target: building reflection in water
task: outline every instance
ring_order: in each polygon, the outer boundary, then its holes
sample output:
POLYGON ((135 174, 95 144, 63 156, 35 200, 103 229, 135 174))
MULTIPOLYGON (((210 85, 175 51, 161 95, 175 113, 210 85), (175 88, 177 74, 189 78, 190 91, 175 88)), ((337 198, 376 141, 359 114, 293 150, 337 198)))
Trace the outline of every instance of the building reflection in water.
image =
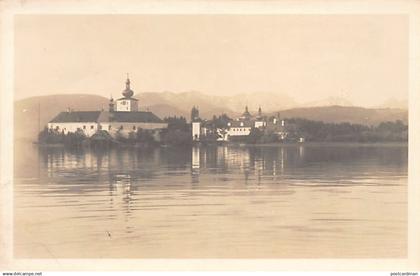
POLYGON ((126 213, 130 213, 130 202, 132 198, 132 184, 133 180, 130 174, 116 174, 112 176, 111 175, 110 190, 110 194, 111 196, 116 198, 120 198, 126 213))
POLYGON ((194 146, 192 147, 191 156, 191 182, 194 183, 199 183, 200 165, 200 147, 198 146, 194 146))
POLYGON ((304 158, 305 149, 303 145, 300 145, 299 148, 299 158, 302 159, 304 158))
POLYGON ((305 154, 310 158, 312 150, 302 145, 296 146, 281 146, 267 147, 230 145, 228 146, 195 146, 188 149, 166 148, 138 149, 84 150, 69 151, 62 148, 40 150, 42 166, 46 166, 48 170, 37 169, 45 174, 44 179, 53 178, 56 183, 74 183, 74 185, 67 184, 60 187, 60 192, 69 192, 81 194, 87 194, 97 192, 105 192, 108 196, 105 203, 109 205, 109 213, 110 219, 119 219, 126 222, 126 232, 131 231, 129 227, 133 222, 132 216, 140 194, 137 194, 141 184, 148 189, 151 184, 166 188, 172 188, 171 182, 161 182, 160 178, 170 176, 174 174, 179 175, 185 174, 189 183, 183 182, 176 185, 186 185, 193 184, 192 188, 199 185, 209 185, 203 180, 210 178, 217 181, 231 180, 232 174, 240 177, 233 185, 254 185, 259 188, 265 183, 272 181, 280 182, 289 165, 291 170, 304 165, 305 154))
POLYGON ((303 166, 305 162, 305 148, 303 145, 297 146, 254 147, 241 146, 208 146, 204 147, 194 146, 191 150, 191 167, 192 183, 199 183, 199 174, 204 172, 222 174, 234 171, 238 171, 242 172, 245 178, 245 185, 251 176, 256 176, 257 184, 262 181, 263 176, 279 176, 284 175, 287 168, 288 161, 292 167, 303 166))
POLYGON ((199 169, 200 167, 200 147, 196 146, 195 145, 192 149, 192 160, 191 165, 192 163, 192 169, 199 169))
POLYGON ((284 172, 284 168, 285 152, 283 146, 280 150, 280 159, 279 157, 280 161, 279 159, 280 163, 280 174, 282 174, 283 176, 284 172))
POLYGON ((77 174, 79 169, 83 169, 96 172, 93 176, 103 179, 107 177, 112 181, 111 171, 115 173, 129 173, 132 178, 153 178, 166 173, 168 169, 180 171, 188 169, 187 165, 190 157, 190 170, 193 182, 198 183, 200 173, 207 172, 212 174, 216 173, 221 174, 236 170, 241 171, 245 176, 246 181, 250 175, 256 175, 259 179, 264 175, 270 175, 275 176, 284 175, 287 166, 286 162, 295 167, 303 166, 307 162, 305 155, 307 149, 304 145, 294 146, 252 147, 231 145, 229 146, 195 146, 191 148, 191 155, 187 152, 174 149, 160 149, 135 151, 123 150, 96 151, 92 150, 69 151, 62 149, 50 149, 40 153, 43 163, 47 168, 48 177, 52 177, 77 174))

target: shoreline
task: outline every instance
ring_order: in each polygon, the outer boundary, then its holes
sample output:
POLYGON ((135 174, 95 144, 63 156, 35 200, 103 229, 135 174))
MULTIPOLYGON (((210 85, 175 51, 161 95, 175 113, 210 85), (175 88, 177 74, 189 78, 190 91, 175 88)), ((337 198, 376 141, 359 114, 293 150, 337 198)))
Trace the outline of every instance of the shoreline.
MULTIPOLYGON (((189 145, 169 145, 163 144, 151 145, 147 145, 143 144, 139 145, 122 144, 107 146, 99 146, 99 148, 143 148, 176 147, 192 148, 193 147, 210 147, 217 146, 240 147, 344 147, 342 146, 349 147, 397 147, 395 146, 404 147, 408 147, 408 142, 402 142, 305 142, 301 143, 297 142, 291 143, 274 143, 258 144, 236 143, 231 142, 219 143, 193 143, 189 145)), ((63 147, 72 148, 91 148, 94 146, 90 145, 70 146, 62 143, 52 144, 41 144, 37 142, 19 141, 15 141, 15 143, 30 143, 35 146, 46 148, 59 148, 63 147)))
POLYGON ((303 143, 278 143, 256 144, 246 144, 246 146, 267 147, 279 146, 290 147, 298 147, 302 146, 309 147, 336 147, 341 146, 339 147, 346 146, 350 147, 359 146, 382 146, 380 147, 387 146, 408 146, 408 142, 353 142, 305 142, 303 143))

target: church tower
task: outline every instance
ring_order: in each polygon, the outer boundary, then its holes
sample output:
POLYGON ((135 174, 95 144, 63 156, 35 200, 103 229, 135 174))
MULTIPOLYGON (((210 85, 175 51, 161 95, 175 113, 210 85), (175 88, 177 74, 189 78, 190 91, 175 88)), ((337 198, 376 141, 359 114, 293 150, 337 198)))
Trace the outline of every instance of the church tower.
POLYGON ((125 97, 116 100, 116 110, 114 111, 121 112, 133 112, 138 111, 138 100, 132 97, 134 94, 133 90, 131 90, 130 84, 130 80, 128 75, 127 73, 126 87, 124 91, 123 89, 122 95, 125 97))
POLYGON ((245 106, 245 110, 241 117, 239 117, 243 120, 250 120, 252 116, 249 111, 248 108, 248 106, 245 106))

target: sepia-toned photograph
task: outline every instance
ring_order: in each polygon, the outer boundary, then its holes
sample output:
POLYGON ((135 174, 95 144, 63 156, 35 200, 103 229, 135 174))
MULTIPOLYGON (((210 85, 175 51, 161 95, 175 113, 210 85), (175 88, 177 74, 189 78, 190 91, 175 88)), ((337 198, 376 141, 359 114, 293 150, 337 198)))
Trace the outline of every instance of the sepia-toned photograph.
POLYGON ((13 15, 13 113, 10 117, 13 132, 11 149, 13 157, 12 230, 13 259, 50 259, 243 259, 407 259, 409 255, 409 95, 410 17, 406 14, 315 14, 232 14, 215 13, 179 14, 59 14, 23 13, 13 15))

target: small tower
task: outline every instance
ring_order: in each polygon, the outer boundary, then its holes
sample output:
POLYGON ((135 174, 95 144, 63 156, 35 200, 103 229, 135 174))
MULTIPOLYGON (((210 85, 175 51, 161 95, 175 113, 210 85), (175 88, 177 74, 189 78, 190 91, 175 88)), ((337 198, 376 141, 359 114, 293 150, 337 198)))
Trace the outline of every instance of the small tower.
POLYGON ((111 94, 109 105, 109 112, 114 112, 114 100, 111 94))
POLYGON ((253 116, 249 113, 248 106, 245 106, 245 110, 241 117, 241 119, 246 120, 248 120, 253 116))
POLYGON ((133 89, 132 91, 130 85, 131 83, 128 74, 127 75, 127 79, 125 83, 126 86, 122 93, 124 97, 117 100, 116 101, 116 111, 119 112, 133 112, 138 111, 138 100, 132 97, 134 94, 133 89))
POLYGON ((254 127, 257 128, 265 127, 266 125, 266 123, 264 119, 262 114, 262 110, 260 106, 258 110, 258 116, 257 114, 256 119, 254 123, 254 127))
POLYGON ((191 111, 191 121, 192 129, 191 127, 193 141, 200 141, 201 129, 201 121, 199 117, 199 109, 194 106, 191 111))
POLYGON ((199 111, 197 107, 193 106, 192 110, 191 111, 191 122, 193 122, 199 119, 199 111))
POLYGON ((261 118, 262 118, 262 111, 261 106, 259 106, 258 113, 258 117, 261 118))

